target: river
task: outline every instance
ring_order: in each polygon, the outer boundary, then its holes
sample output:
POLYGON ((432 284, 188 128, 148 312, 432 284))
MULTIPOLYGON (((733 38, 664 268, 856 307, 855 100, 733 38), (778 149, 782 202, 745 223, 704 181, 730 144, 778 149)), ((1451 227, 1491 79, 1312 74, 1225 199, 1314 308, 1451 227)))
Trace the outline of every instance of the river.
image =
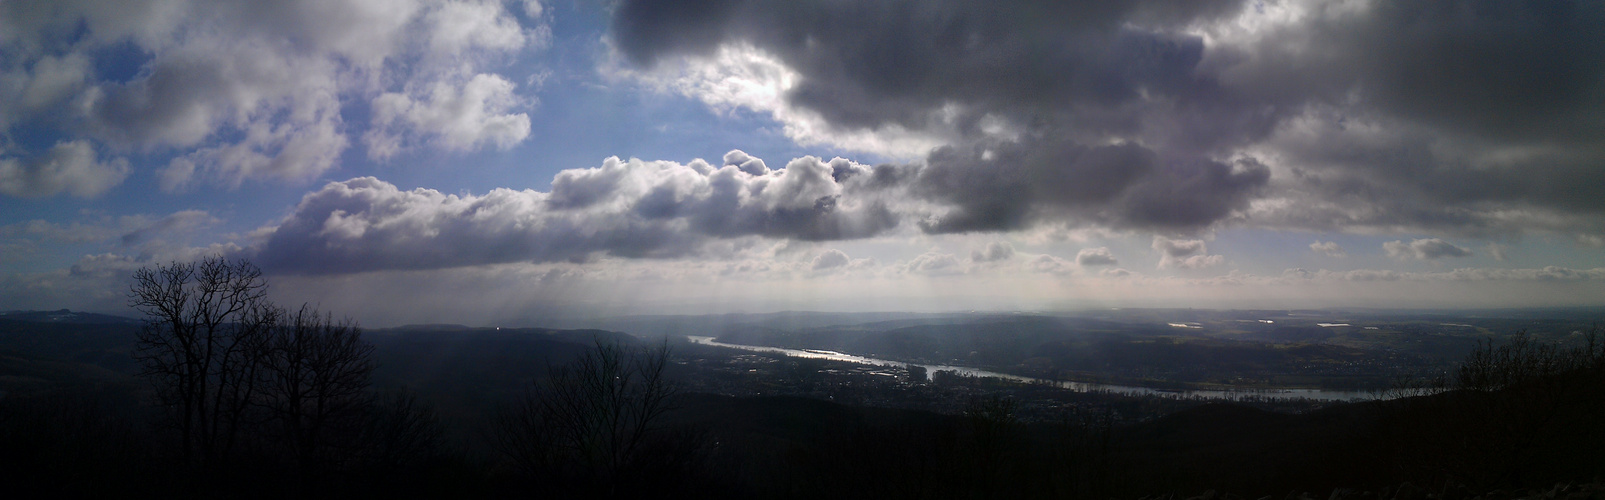
POLYGON ((1233 388, 1213 390, 1175 390, 1097 383, 1061 381, 1021 376, 962 366, 912 363, 873 358, 825 350, 805 350, 734 344, 719 342, 708 336, 686 336, 689 341, 696 344, 737 349, 755 352, 778 353, 794 357, 823 359, 879 366, 898 367, 911 365, 924 367, 929 374, 938 371, 952 371, 966 376, 991 377, 1025 383, 1049 385, 1079 392, 1106 392, 1125 395, 1236 400, 1251 399, 1303 399, 1327 401, 1353 401, 1379 398, 1379 393, 1368 391, 1346 391, 1298 388, 1233 388))

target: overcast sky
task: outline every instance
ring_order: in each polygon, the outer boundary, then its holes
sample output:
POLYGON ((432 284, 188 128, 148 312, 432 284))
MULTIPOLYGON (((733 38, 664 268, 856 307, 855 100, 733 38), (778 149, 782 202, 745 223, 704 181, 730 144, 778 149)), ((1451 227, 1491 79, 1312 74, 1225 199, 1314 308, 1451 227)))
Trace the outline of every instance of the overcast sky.
POLYGON ((267 271, 275 300, 313 303, 375 326, 422 322, 510 324, 557 316, 798 310, 1057 310, 1099 307, 1485 307, 1605 305, 1605 13, 1603 2, 1259 1, 1008 2, 995 0, 813 1, 8 0, 0 12, 0 309, 81 309, 123 313, 128 276, 134 268, 213 254, 250 259, 267 271))

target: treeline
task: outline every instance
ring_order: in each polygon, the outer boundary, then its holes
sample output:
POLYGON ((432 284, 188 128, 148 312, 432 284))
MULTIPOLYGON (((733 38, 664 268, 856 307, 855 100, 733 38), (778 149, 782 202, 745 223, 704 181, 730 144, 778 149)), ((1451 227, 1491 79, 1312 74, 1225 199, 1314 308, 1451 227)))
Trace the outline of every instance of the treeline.
POLYGON ((1399 390, 1401 397, 1384 404, 1386 417, 1381 427, 1386 431, 1392 465, 1402 474, 1424 478, 1428 481, 1464 484, 1474 488, 1525 487, 1578 479, 1598 479, 1605 474, 1605 429, 1600 417, 1605 414, 1605 340, 1598 326, 1582 336, 1578 345, 1568 347, 1535 341, 1522 332, 1502 344, 1484 340, 1450 375, 1401 383, 1399 390))

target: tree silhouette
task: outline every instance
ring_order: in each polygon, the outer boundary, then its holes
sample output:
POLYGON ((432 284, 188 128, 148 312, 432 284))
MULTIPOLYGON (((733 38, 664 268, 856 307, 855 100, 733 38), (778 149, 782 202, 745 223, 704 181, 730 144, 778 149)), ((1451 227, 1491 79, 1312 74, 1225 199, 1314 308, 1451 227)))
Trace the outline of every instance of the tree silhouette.
POLYGON ((294 313, 279 313, 282 323, 271 328, 263 357, 261 403, 273 424, 269 433, 281 438, 280 442, 287 448, 304 485, 334 457, 354 455, 350 453, 339 453, 341 445, 350 446, 361 429, 368 399, 366 392, 374 365, 370 359, 373 347, 362 340, 360 327, 350 320, 335 321, 331 315, 304 305, 294 313))
MULTIPOLYGON (((253 451, 256 457, 285 460, 293 466, 297 487, 309 488, 323 471, 349 466, 365 455, 356 448, 395 447, 371 441, 380 436, 363 428, 380 417, 400 426, 385 436, 432 441, 430 418, 412 399, 381 403, 369 395, 373 347, 361 339, 361 329, 351 320, 340 321, 305 304, 293 313, 265 299, 267 285, 260 270, 249 262, 213 256, 194 263, 175 263, 136 270, 129 302, 147 318, 136 338, 134 353, 166 417, 164 421, 177 433, 182 461, 207 471, 214 471, 243 451, 253 451)), ((418 443, 402 444, 401 449, 415 448, 418 443)))
POLYGON ((197 263, 174 263, 136 270, 129 294, 130 305, 147 317, 138 335, 134 355, 142 367, 142 374, 152 382, 157 400, 167 411, 168 421, 180 436, 181 455, 187 462, 208 466, 228 457, 235 447, 258 387, 259 372, 270 330, 283 312, 267 303, 264 298, 267 285, 257 267, 245 261, 233 261, 220 257, 208 257, 197 263))

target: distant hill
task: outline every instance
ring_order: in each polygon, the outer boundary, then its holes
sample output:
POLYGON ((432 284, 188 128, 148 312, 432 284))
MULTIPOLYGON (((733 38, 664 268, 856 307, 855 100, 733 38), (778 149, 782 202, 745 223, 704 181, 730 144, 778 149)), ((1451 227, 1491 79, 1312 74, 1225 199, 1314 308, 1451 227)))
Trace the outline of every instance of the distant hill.
POLYGON ((134 341, 134 335, 140 327, 140 321, 125 317, 60 310, 11 312, 0 316, 0 353, 31 360, 49 360, 88 364, 111 371, 131 374, 137 370, 130 354, 134 341))
POLYGON ((61 310, 45 311, 21 310, 0 312, 0 320, 6 320, 45 323, 80 324, 139 324, 140 320, 128 317, 59 309, 61 310))
POLYGON ((53 387, 96 385, 107 383, 131 384, 137 366, 130 355, 140 321, 125 317, 63 310, 53 311, 12 311, 0 314, 0 394, 23 394, 48 390, 53 387))
POLYGON ((596 328, 626 332, 644 338, 690 335, 697 336, 716 336, 728 328, 756 327, 789 330, 844 326, 887 321, 911 321, 917 324, 930 321, 943 322, 959 321, 973 315, 966 313, 909 313, 905 312, 839 313, 799 311, 783 311, 772 313, 743 313, 704 315, 641 315, 579 320, 544 319, 539 322, 542 326, 561 328, 596 328))

